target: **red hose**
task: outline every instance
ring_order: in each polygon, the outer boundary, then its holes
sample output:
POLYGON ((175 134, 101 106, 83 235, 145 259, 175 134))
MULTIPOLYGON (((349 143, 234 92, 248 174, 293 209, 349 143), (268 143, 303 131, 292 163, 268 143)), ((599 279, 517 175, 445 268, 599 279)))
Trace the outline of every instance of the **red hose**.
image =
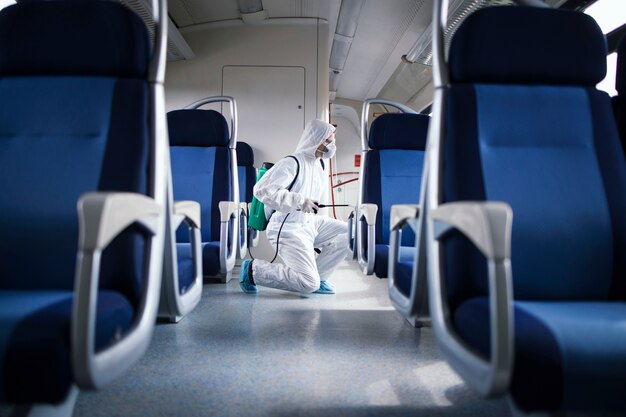
POLYGON ((331 188, 336 188, 349 183, 356 181, 358 181, 359 178, 354 178, 347 181, 340 183, 336 185, 332 185, 332 182, 331 184, 331 188))
POLYGON ((354 175, 354 174, 358 175, 360 173, 358 172, 340 172, 333 175, 336 175, 334 176, 342 175, 346 175, 350 174, 354 175))

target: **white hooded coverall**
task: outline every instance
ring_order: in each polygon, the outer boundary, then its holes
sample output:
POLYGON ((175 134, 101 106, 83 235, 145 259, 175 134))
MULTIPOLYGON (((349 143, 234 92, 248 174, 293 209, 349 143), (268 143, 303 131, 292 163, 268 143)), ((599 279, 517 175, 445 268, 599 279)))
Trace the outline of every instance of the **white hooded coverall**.
POLYGON ((255 197, 268 208, 276 211, 271 217, 266 229, 268 239, 275 248, 279 230, 288 213, 289 214, 280 232, 278 253, 285 264, 272 264, 266 261, 257 259, 252 263, 252 276, 256 285, 303 293, 310 293, 319 289, 321 280, 327 280, 335 267, 348 255, 347 236, 347 223, 328 217, 300 211, 306 198, 322 203, 321 199, 328 184, 328 179, 316 155, 316 149, 336 130, 333 126, 320 120, 312 120, 305 127, 294 155, 299 160, 299 174, 290 192, 286 189, 296 176, 297 164, 292 158, 283 158, 272 167, 256 184, 253 191, 255 197), (313 248, 319 248, 322 252, 317 256, 313 248))

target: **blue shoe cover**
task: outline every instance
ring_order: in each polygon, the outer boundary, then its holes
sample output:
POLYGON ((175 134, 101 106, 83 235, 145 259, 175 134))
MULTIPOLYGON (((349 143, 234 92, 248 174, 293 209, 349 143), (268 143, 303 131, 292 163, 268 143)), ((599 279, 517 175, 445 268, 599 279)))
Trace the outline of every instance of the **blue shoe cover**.
POLYGON ((249 265, 252 261, 248 259, 243 261, 240 270, 240 275, 239 284, 241 288, 245 293, 252 294, 256 294, 258 291, 257 287, 250 282, 250 278, 248 273, 249 265))
POLYGON ((320 287, 318 290, 314 291, 314 293, 321 294, 335 294, 336 290, 334 285, 328 281, 324 280, 320 281, 320 287))

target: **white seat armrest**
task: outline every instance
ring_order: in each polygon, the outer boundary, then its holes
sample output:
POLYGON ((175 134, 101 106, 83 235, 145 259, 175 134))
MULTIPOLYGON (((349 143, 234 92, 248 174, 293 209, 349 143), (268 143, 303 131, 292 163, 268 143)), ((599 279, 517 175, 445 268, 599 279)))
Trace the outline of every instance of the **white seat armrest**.
POLYGON ((508 204, 501 202, 454 202, 441 205, 430 212, 430 217, 433 221, 433 237, 437 240, 442 240, 453 230, 457 230, 469 239, 486 258, 488 266, 490 343, 491 354, 489 359, 484 359, 468 349, 466 343, 458 337, 451 320, 445 294, 442 270, 438 260, 439 247, 436 241, 430 243, 433 257, 429 277, 429 284, 431 291, 431 311, 434 328, 438 335, 438 342, 444 355, 456 371, 462 375, 472 387, 485 397, 500 395, 507 392, 511 380, 514 356, 514 327, 512 277, 510 257, 511 253, 512 209, 508 204))
POLYGON ((390 230, 396 230, 404 225, 407 221, 411 219, 418 218, 420 213, 421 207, 420 205, 406 204, 399 204, 397 205, 392 205, 390 213, 390 230))
POLYGON ((378 209, 378 205, 369 203, 363 203, 358 208, 358 214, 360 218, 363 217, 368 225, 376 225, 376 217, 378 209))
POLYGON ((438 227, 438 238, 453 228, 457 229, 470 239, 483 254, 487 258, 495 261, 499 260, 510 259, 511 245, 512 210, 508 204, 500 202, 455 202, 442 205, 430 212, 430 218, 443 224, 438 227))
POLYGON ((164 231, 165 224, 164 209, 153 199, 140 194, 108 192, 96 192, 82 195, 78 201, 79 237, 75 283, 75 297, 72 314, 72 367, 77 385, 81 388, 98 388, 112 380, 141 356, 147 347, 154 325, 160 290, 164 231), (149 252, 149 265, 144 273, 147 284, 141 310, 137 312, 138 318, 133 330, 126 334, 121 340, 99 352, 95 352, 96 305, 99 285, 101 253, 115 237, 134 223, 140 223, 151 234, 151 244, 147 245, 149 252))
POLYGON ((356 224, 356 237, 357 260, 364 274, 368 275, 372 275, 374 270, 375 262, 376 218, 378 207, 376 204, 367 203, 357 206, 357 212, 358 220, 356 224), (367 231, 365 236, 363 235, 361 225, 364 220, 367 226, 367 231))
POLYGON ((237 212, 238 206, 235 202, 231 201, 219 201, 220 219, 221 223, 228 222, 231 217, 237 212))
POLYGON ((182 215, 189 222, 192 227, 199 228, 201 227, 201 207, 198 202, 189 200, 179 201, 174 202, 173 214, 177 216, 182 215))
POLYGON ((158 217, 163 213, 163 209, 151 198, 139 194, 129 193, 95 192, 84 194, 79 200, 78 205, 80 229, 79 234, 79 250, 84 251, 102 250, 122 231, 135 222, 141 223, 154 234, 156 230, 158 217))

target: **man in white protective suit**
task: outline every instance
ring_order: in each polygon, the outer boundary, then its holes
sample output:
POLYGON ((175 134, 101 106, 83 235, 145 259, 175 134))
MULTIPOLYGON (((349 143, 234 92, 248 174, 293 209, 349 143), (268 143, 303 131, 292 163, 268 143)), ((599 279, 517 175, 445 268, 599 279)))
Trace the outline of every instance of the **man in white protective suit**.
POLYGON ((262 260, 245 260, 241 266, 240 285, 245 293, 258 293, 257 285, 302 293, 310 293, 335 294, 335 288, 327 279, 348 253, 347 236, 347 223, 326 216, 316 215, 319 209, 318 205, 328 183, 328 179, 320 162, 320 158, 329 159, 335 154, 335 128, 330 124, 320 120, 312 120, 306 126, 293 156, 298 159, 298 164, 293 158, 287 157, 276 163, 256 184, 253 191, 255 197, 268 208, 277 211, 271 216, 266 230, 268 239, 275 248, 278 240, 278 253, 285 264, 275 264, 262 260), (287 189, 296 177, 291 190, 287 189), (318 256, 315 249, 321 250, 318 256))

